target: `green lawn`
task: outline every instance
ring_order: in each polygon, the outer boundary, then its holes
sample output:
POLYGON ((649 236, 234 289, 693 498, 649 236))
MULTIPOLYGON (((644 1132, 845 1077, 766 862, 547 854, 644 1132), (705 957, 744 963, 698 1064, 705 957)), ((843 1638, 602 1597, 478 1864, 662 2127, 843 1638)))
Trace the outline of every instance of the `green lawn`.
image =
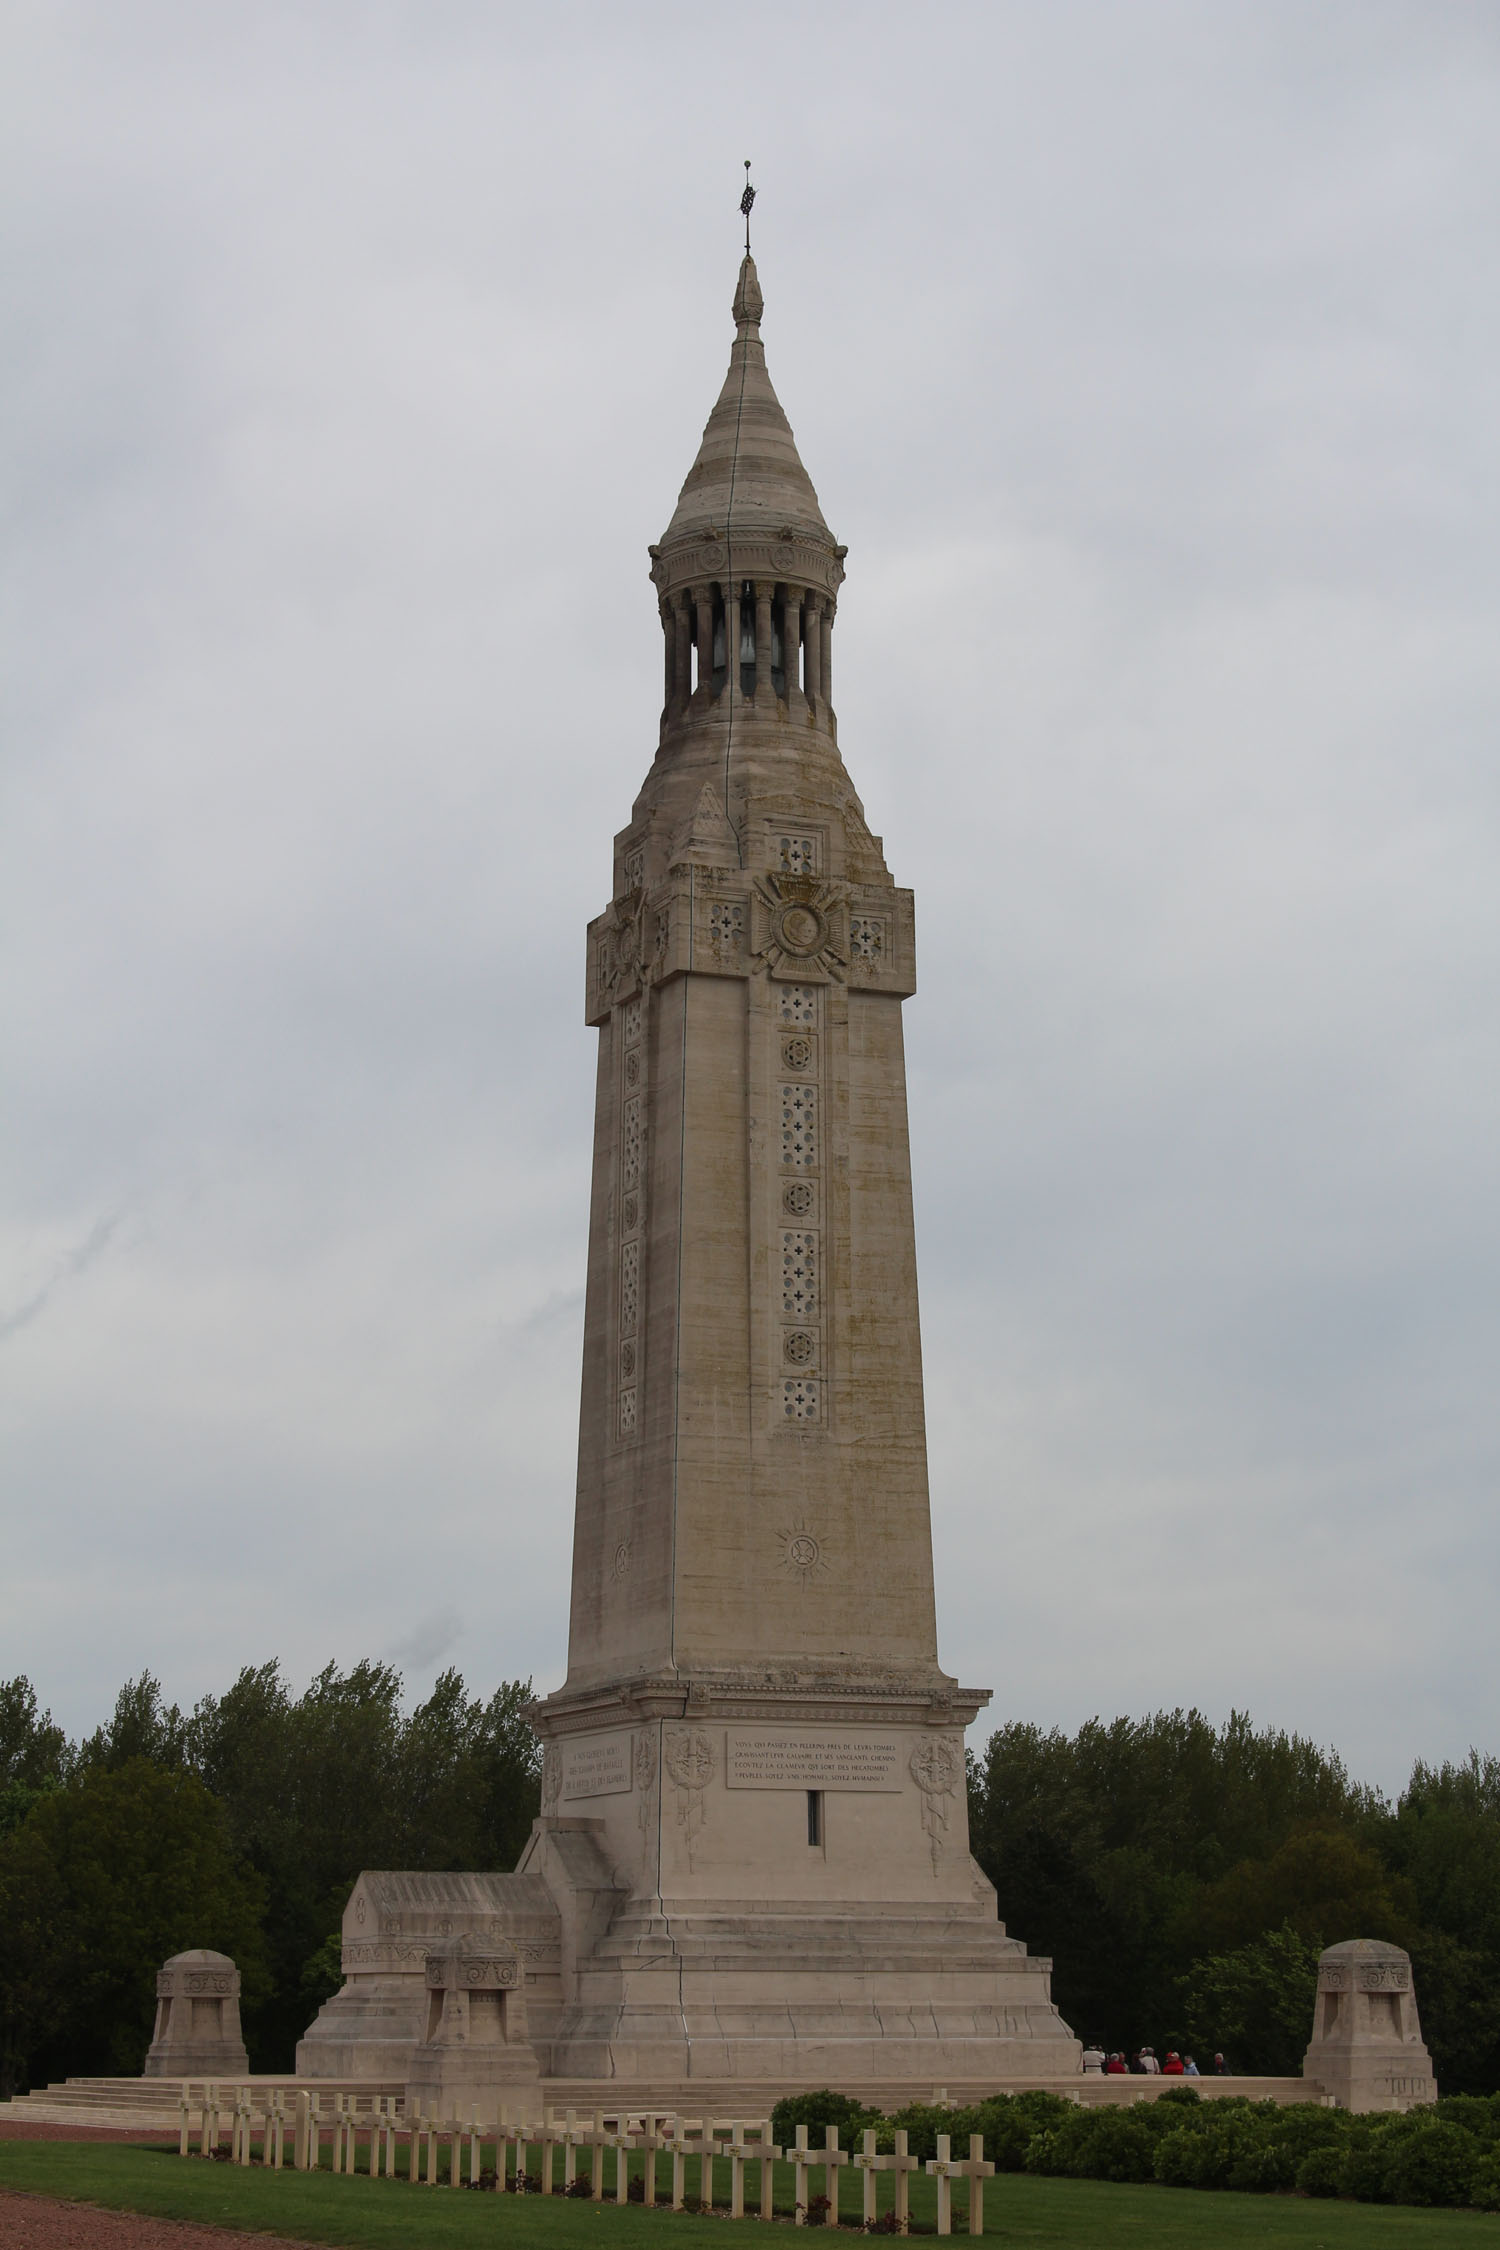
MULTIPOLYGON (((711 2243, 725 2250, 724 2221, 578 2200, 503 2197, 381 2180, 273 2172, 178 2158, 139 2144, 0 2140, 0 2187, 40 2192, 168 2217, 276 2233, 320 2244, 416 2250, 507 2239, 543 2250, 566 2250, 616 2239, 627 2250, 661 2239, 684 2250, 711 2243)), ((985 2233, 997 2243, 1092 2250, 1124 2241, 1169 2250, 1252 2244, 1278 2250, 1363 2250, 1367 2244, 1409 2250, 1500 2242, 1500 2221, 1482 2215, 1045 2179, 1006 2174, 988 2183, 985 2233)), ((933 2226, 932 2183, 913 2185, 912 2214, 919 2228, 933 2226)), ((845 2219, 858 2221, 859 2183, 846 2175, 841 2207, 845 2219)), ((777 2167, 777 2206, 791 2204, 791 2169, 777 2167)), ((728 2165, 720 2164, 716 2191, 727 2199, 728 2165)), ((882 2182, 882 2211, 891 2192, 882 2182)))

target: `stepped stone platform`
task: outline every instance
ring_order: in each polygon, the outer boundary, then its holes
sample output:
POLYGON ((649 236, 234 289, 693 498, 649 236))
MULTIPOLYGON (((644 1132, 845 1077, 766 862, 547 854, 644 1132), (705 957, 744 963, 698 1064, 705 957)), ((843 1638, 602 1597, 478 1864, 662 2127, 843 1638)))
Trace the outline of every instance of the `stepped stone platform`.
MULTIPOLYGON (((914 2101, 977 2102, 995 2094, 1038 2088, 1090 2106, 1118 2106, 1159 2098, 1173 2087, 1192 2083, 1205 2101, 1235 2095, 1287 2104, 1330 2099, 1318 2079, 1230 2076, 1190 2080, 1133 2076, 1074 2075, 935 2084, 929 2080, 839 2081, 836 2089, 888 2112, 914 2101)), ((507 2100, 505 2122, 536 2121, 539 2107, 551 2118, 572 2109, 585 2116, 647 2110, 726 2122, 766 2117, 788 2090, 783 2084, 724 2078, 634 2083, 600 2079, 548 2079, 535 2091, 519 2090, 507 2100)), ((49 2086, 0 2105, 0 2127, 28 2124, 178 2132, 181 2086, 199 2089, 203 2081, 83 2078, 49 2086)), ((255 2094, 312 2092, 325 2104, 333 2094, 353 2094, 360 2109, 372 2108, 377 2097, 395 2098, 404 2110, 404 2090, 398 2082, 312 2080, 269 2074, 222 2082, 251 2088, 255 2094)))
POLYGON ((287 2094, 306 2089, 322 2096, 353 2094, 360 2109, 371 2107, 378 2097, 404 2099, 402 2081, 298 2080, 290 2074, 227 2074, 210 2081, 204 2078, 69 2078, 0 2104, 0 2128, 9 2123, 74 2124, 80 2127, 178 2131, 180 2123, 180 2101, 184 2086, 197 2091, 208 2081, 227 2089, 249 2087, 257 2097, 279 2089, 287 2094))

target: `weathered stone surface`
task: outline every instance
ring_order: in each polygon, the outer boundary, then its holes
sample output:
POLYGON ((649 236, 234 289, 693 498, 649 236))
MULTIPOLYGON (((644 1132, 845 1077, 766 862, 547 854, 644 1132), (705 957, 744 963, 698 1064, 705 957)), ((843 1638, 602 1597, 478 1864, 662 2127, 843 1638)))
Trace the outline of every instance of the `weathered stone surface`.
POLYGON ((248 2057, 241 2033, 240 2008, 241 1977, 232 1959, 212 1950, 194 1949, 169 1958, 157 1975, 157 2007, 153 2037, 142 2071, 148 2079, 198 2075, 233 2077, 248 2071, 248 2057))
POLYGON ((1313 2035, 1304 2060, 1304 2075, 1317 2080, 1341 2105, 1353 2111, 1405 2110, 1436 2099, 1437 2089, 1431 2059, 1421 2036, 1409 1955, 1400 1947, 1381 1941, 1357 1939, 1330 1946, 1320 1957, 1313 2035))
POLYGON ((545 2021, 556 2015, 561 2002, 562 1923, 550 1890, 539 1877, 502 1873, 406 1873, 367 1870, 358 1878, 342 1919, 342 1988, 325 2004, 297 2046, 295 2067, 299 2078, 405 2080, 417 2050, 429 2033, 428 1964, 459 1936, 478 1946, 507 1945, 522 1965, 524 1999, 545 2021))
POLYGON ((540 2073, 528 2036, 527 1969, 518 1947, 501 1937, 482 1939, 469 1932, 436 1941, 428 1950, 425 1971, 426 2023, 407 2075, 407 2108, 442 2117, 481 2115, 490 2119, 502 2114, 497 2099, 503 2092, 537 2085, 540 2073))
MULTIPOLYGON (((556 2079, 754 2085, 984 2083, 1078 2072, 1080 2049, 1050 2001, 1049 1966, 1007 1935, 968 1847, 962 1733, 989 1693, 960 1687, 938 1665, 901 1011, 916 985, 913 898, 894 884, 839 752, 832 696, 832 629, 846 551, 833 541, 765 369, 759 281, 748 258, 740 273, 730 371, 652 568, 663 628, 665 695, 657 754, 615 848, 611 898, 587 932, 586 1013, 599 1047, 568 1681, 533 1712, 544 1747, 542 1811, 516 1875, 362 1875, 344 1920, 346 1982, 298 2047, 299 2074, 376 2079, 402 2070, 447 2102, 473 2044, 454 2010, 433 2017, 428 1979, 454 1945, 512 1944, 524 1962, 525 2049, 556 2079)), ((509 2035, 485 2061, 497 2090, 527 2063, 509 2035)))
POLYGON ((588 930, 586 1015, 600 1036, 568 1680, 534 1714, 546 1755, 542 1816, 522 1867, 554 1880, 582 1815, 609 1888, 594 1880, 564 1942, 563 2008, 550 2027, 533 2011, 533 2041, 556 2074, 810 2082, 1075 2071, 1080 2050, 1050 2002, 1047 1972, 998 1923, 994 1893, 969 1855, 961 1730, 988 1698, 944 1674, 937 1653, 901 1007, 916 986, 912 894, 895 887, 839 752, 831 682, 832 623, 844 566, 769 380, 759 333, 761 290, 748 258, 739 277, 731 369, 651 570, 662 609, 666 689, 658 753, 615 848, 613 897, 588 930))

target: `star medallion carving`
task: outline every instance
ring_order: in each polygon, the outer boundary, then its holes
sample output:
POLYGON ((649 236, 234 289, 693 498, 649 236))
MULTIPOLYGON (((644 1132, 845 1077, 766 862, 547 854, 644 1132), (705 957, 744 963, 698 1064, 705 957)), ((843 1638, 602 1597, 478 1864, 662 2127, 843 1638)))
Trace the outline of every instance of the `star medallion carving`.
POLYGON ((825 976, 841 977, 848 964, 847 913, 848 886, 811 875, 773 874, 757 879, 757 894, 765 913, 765 932, 757 954, 774 971, 784 963, 792 969, 821 970, 825 976))

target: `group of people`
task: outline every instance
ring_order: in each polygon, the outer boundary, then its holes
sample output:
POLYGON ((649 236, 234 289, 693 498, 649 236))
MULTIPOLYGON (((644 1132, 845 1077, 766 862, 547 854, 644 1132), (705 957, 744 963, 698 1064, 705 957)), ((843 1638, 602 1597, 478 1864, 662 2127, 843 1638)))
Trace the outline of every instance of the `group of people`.
MULTIPOLYGON (((1140 2074, 1199 2078, 1202 2074, 1192 2055, 1169 2050, 1164 2060, 1158 2058, 1153 2047, 1144 2046, 1130 2058, 1120 2051, 1105 2052, 1097 2043, 1090 2043, 1083 2051, 1083 2068, 1086 2073, 1110 2075, 1140 2074)), ((1228 2066, 1223 2052, 1216 2052, 1211 2067, 1214 2075, 1228 2075, 1228 2066)))

